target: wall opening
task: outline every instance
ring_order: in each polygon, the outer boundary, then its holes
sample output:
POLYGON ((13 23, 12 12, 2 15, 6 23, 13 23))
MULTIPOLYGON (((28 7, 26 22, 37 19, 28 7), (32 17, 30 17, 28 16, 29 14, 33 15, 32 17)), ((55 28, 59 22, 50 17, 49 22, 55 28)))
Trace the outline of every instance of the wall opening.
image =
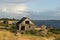
POLYGON ((25 21, 26 24, 29 24, 29 21, 25 21))
POLYGON ((25 31, 23 30, 25 30, 25 26, 21 26, 21 30, 25 31))
POLYGON ((8 24, 8 21, 6 20, 2 23, 7 24, 8 24))

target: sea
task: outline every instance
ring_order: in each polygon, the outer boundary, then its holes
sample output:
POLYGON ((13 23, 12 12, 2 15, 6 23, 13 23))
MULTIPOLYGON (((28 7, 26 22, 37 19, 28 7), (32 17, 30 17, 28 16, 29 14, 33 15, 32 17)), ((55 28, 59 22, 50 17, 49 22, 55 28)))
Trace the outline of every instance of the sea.
POLYGON ((43 25, 47 25, 45 26, 50 27, 52 26, 54 28, 60 28, 60 20, 32 20, 35 24, 36 25, 40 27, 43 25))

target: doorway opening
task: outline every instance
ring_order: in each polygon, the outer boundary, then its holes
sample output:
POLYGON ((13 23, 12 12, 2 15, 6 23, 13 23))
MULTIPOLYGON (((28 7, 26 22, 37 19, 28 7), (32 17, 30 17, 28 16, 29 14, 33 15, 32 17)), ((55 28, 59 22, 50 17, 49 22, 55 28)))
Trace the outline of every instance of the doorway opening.
POLYGON ((23 30, 25 30, 25 26, 21 26, 21 30, 25 31, 23 30))

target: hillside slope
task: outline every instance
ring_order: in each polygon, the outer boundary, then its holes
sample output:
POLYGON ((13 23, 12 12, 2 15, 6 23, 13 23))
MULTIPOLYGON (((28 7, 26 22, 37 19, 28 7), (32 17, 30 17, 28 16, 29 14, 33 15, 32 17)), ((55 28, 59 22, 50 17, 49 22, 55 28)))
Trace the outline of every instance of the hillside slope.
POLYGON ((47 37, 49 38, 37 36, 29 35, 25 35, 17 34, 17 36, 14 36, 14 34, 8 31, 4 30, 0 30, 0 40, 54 40, 56 38, 52 37, 47 37))

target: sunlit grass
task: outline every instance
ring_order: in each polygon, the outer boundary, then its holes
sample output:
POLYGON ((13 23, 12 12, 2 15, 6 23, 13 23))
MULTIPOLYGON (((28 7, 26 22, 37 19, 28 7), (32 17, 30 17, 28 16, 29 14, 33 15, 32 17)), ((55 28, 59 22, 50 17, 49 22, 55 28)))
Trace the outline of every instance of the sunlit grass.
POLYGON ((55 38, 53 37, 52 36, 47 38, 48 37, 44 37, 32 35, 27 34, 29 35, 25 34, 20 34, 18 33, 15 37, 14 33, 11 32, 6 30, 0 30, 0 40, 53 40, 55 38))

